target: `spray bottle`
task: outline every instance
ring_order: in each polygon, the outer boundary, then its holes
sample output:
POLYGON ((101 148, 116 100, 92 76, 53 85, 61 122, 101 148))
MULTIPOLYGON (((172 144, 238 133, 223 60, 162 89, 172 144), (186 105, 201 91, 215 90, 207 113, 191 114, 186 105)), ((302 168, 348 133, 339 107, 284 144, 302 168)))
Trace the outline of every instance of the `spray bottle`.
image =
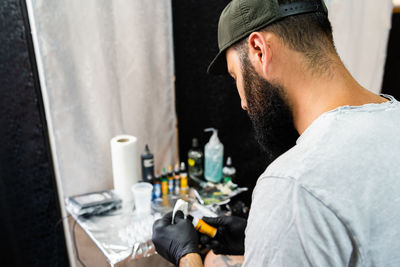
POLYGON ((223 154, 224 148, 218 137, 218 133, 216 129, 212 128, 208 128, 204 130, 205 132, 214 131, 209 141, 205 146, 205 179, 210 182, 217 183, 221 181, 222 177, 223 158, 223 154))

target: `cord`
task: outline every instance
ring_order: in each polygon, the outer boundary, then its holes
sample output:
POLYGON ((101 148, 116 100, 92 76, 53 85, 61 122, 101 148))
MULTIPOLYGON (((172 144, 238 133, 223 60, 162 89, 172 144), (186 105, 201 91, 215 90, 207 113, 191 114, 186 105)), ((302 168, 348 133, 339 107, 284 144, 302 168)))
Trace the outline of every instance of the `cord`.
POLYGON ((62 221, 72 216, 70 214, 66 216, 61 218, 56 222, 55 226, 56 230, 57 228, 62 221))
MULTIPOLYGON (((72 232, 73 230, 73 243, 75 251, 76 256, 79 263, 84 267, 86 267, 86 266, 82 261, 80 258, 77 245, 76 238, 75 230, 77 222, 78 221, 74 219, 73 227, 72 232)), ((61 222, 70 217, 72 216, 70 214, 66 216, 61 218, 57 221, 55 225, 55 229, 57 230, 57 228, 60 224, 61 222)), ((56 243, 56 251, 58 251, 58 247, 56 243)))
POLYGON ((73 229, 73 240, 76 256, 77 259, 80 264, 84 267, 86 267, 86 266, 82 261, 80 258, 77 245, 75 231, 76 226, 77 222, 77 220, 74 220, 73 229))
MULTIPOLYGON (((60 224, 62 222, 66 219, 67 219, 71 216, 70 214, 66 216, 59 219, 54 226, 55 236, 57 236, 57 231, 60 224)), ((58 241, 56 237, 55 242, 55 261, 58 266, 58 251, 59 253, 58 241)))

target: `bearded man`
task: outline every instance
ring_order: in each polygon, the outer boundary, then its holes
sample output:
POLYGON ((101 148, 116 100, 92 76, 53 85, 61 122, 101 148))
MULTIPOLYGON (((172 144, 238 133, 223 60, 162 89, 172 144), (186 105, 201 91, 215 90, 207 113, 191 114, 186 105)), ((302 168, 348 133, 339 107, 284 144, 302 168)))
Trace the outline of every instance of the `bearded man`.
MULTIPOLYGON (((247 111, 253 123, 260 145, 271 151, 279 152, 280 144, 300 134, 295 145, 271 163, 258 180, 254 191, 248 220, 233 217, 204 218, 208 223, 218 228, 217 236, 210 242, 215 254, 236 255, 244 254, 243 266, 400 266, 400 143, 400 103, 388 95, 376 95, 361 86, 351 75, 338 56, 334 46, 331 26, 327 16, 327 10, 322 0, 233 0, 223 11, 220 17, 218 32, 219 53, 209 67, 209 73, 217 74, 228 73, 235 79, 243 110, 247 111)), ((181 266, 202 266, 198 245, 198 235, 188 220, 178 217, 173 225, 168 214, 153 225, 153 241, 158 252, 172 262, 181 266)))

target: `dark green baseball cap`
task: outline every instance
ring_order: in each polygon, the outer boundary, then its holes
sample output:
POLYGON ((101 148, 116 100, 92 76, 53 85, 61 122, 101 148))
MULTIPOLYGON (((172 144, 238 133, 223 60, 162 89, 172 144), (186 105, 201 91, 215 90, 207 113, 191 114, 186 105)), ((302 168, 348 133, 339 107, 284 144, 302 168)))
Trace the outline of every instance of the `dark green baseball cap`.
POLYGON ((249 35, 253 32, 260 30, 273 23, 288 16, 292 16, 301 14, 321 12, 327 14, 328 12, 323 0, 317 0, 309 2, 301 1, 288 4, 279 5, 278 0, 232 0, 224 9, 220 16, 218 27, 218 40, 219 52, 209 66, 207 72, 210 74, 223 74, 227 73, 227 65, 225 55, 226 50, 231 46, 249 35))

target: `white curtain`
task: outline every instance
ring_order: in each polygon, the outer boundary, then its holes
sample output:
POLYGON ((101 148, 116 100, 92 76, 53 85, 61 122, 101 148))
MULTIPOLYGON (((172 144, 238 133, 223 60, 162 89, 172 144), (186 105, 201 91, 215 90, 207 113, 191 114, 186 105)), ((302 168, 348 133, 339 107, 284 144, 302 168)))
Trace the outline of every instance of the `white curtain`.
MULTIPOLYGON (((114 136, 120 134, 129 134, 138 137, 138 155, 144 148, 147 143, 155 155, 156 170, 177 161, 177 148, 172 31, 172 14, 170 1, 149 0, 61 0, 57 1, 37 0, 27 0, 28 8, 47 119, 59 194, 62 202, 64 197, 76 194, 113 188, 110 147, 109 141, 114 136)), ((62 215, 66 215, 64 207, 62 215)))
POLYGON ((332 24, 335 43, 339 54, 344 63, 351 73, 360 84, 367 89, 375 93, 380 93, 382 83, 386 54, 388 37, 391 26, 391 20, 393 7, 392 0, 325 0, 329 11, 329 18, 332 24))
POLYGON ((139 151, 147 142, 154 153, 157 166, 164 166, 175 161, 177 151, 175 129, 176 125, 172 42, 171 7, 169 1, 145 0, 138 1, 122 0, 111 1, 107 0, 68 0, 58 1, 32 0, 31 21, 35 24, 36 52, 41 73, 41 80, 52 144, 53 154, 60 178, 64 195, 69 195, 104 189, 112 187, 112 178, 109 140, 115 135, 124 133, 133 135, 139 138, 139 151))

